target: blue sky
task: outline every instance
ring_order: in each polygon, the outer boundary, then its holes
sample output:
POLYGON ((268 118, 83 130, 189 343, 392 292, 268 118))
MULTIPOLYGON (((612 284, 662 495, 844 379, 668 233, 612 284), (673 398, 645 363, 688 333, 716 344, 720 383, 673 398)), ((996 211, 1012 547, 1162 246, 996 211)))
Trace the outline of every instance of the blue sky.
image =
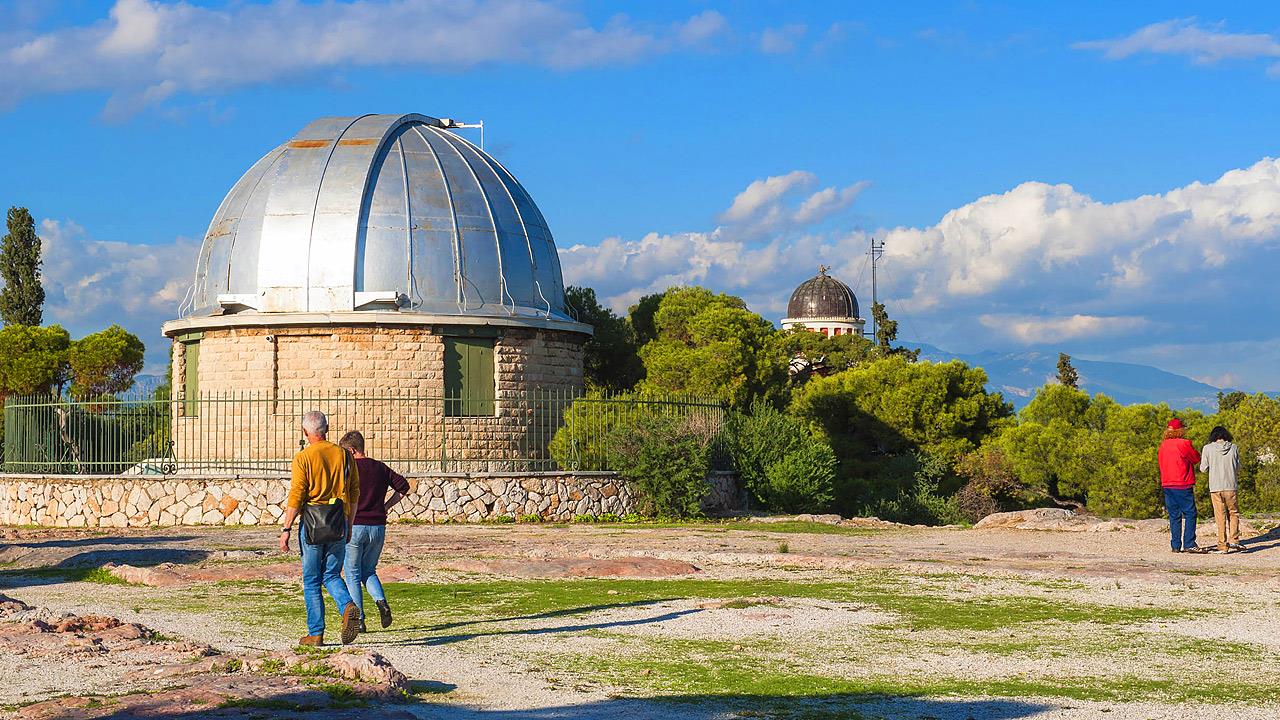
POLYGON ((519 176, 552 224, 568 282, 591 285, 620 309, 642 293, 684 281, 738 294, 776 321, 791 289, 826 261, 869 303, 862 252, 871 233, 888 241, 884 294, 907 336, 957 351, 1039 349, 1152 364, 1219 384, 1255 389, 1280 389, 1280 335, 1273 270, 1280 245, 1280 169, 1274 132, 1280 103, 1280 9, 1270 3, 921 3, 904 13, 901 3, 659 2, 628 5, 572 2, 365 0, 354 2, 0 2, 0 204, 30 206, 48 243, 49 318, 82 333, 120 319, 148 342, 152 364, 164 360, 158 322, 173 316, 190 276, 194 251, 224 193, 253 161, 316 116, 402 111, 486 122, 486 147, 519 176))

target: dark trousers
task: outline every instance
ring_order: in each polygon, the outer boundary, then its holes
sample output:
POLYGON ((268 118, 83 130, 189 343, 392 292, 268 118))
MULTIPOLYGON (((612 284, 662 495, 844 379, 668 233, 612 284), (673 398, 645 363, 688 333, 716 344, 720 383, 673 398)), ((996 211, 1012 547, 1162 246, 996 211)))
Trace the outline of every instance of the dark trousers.
POLYGON ((1196 547, 1196 521, 1197 515, 1193 488, 1179 489, 1164 488, 1164 495, 1165 505, 1169 519, 1172 549, 1176 551, 1196 547))

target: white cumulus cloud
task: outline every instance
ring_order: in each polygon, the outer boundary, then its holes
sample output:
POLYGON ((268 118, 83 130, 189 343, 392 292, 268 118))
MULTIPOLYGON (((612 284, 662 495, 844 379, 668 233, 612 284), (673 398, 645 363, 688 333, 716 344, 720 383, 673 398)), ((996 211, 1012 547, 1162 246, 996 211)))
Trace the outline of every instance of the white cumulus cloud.
MULTIPOLYGON (((593 286, 620 311, 641 295, 673 285, 694 283, 743 296, 753 309, 778 319, 793 288, 824 264, 856 289, 865 316, 870 301, 866 253, 871 236, 886 242, 880 277, 880 295, 903 323, 902 336, 960 351, 1024 345, 1056 345, 1069 341, 1081 349, 1104 347, 1116 356, 1161 344, 1199 345, 1280 338, 1273 308, 1280 295, 1271 270, 1280 259, 1280 160, 1266 158, 1246 168, 1231 170, 1215 179, 1116 202, 1100 202, 1070 185, 1025 182, 1005 192, 984 196, 947 212, 932 226, 839 230, 823 210, 857 198, 863 183, 802 193, 818 184, 818 178, 802 170, 752 181, 719 216, 720 226, 684 232, 654 232, 636 240, 613 238, 594 246, 580 245, 560 250, 566 282, 593 286)), ((1194 353, 1161 360, 1164 366, 1191 373, 1194 353)), ((1213 372, 1230 372, 1226 355, 1213 372)), ((1244 371, 1256 380, 1263 371, 1251 366, 1244 371)))
POLYGON ((1168 20, 1147 25, 1124 37, 1078 42, 1072 45, 1075 49, 1100 51, 1107 59, 1118 60, 1142 54, 1185 56, 1197 63, 1206 64, 1232 59, 1280 58, 1280 40, 1271 34, 1227 32, 1223 23, 1203 28, 1194 18, 1168 20))
POLYGON ((1140 317, 1113 316, 1109 317, 1077 314, 1064 317, 984 314, 978 318, 981 325, 1025 344, 1037 344, 1129 332, 1145 327, 1149 321, 1140 317))
POLYGON ((794 220, 798 223, 805 224, 818 222, 833 214, 843 210, 851 206, 858 196, 871 184, 867 181, 860 181, 843 188, 828 187, 815 193, 803 202, 794 214, 794 220))
POLYGON ((783 54, 793 52, 807 33, 807 25, 800 23, 793 23, 774 28, 767 28, 762 31, 760 38, 760 51, 769 54, 783 54))
POLYGON ((561 69, 631 62, 685 48, 702 48, 727 31, 728 22, 711 9, 668 25, 638 25, 621 14, 597 26, 560 3, 540 0, 355 0, 308 3, 288 0, 203 7, 184 2, 163 3, 152 0, 116 0, 103 20, 41 32, 22 30, 0 34, 0 106, 12 105, 32 95, 80 91, 109 92, 108 115, 122 116, 181 92, 213 92, 319 72, 371 66, 411 67, 427 71, 451 71, 498 63, 519 63, 561 69))
POLYGON ((167 345, 160 335, 160 323, 177 317, 180 304, 192 281, 199 242, 181 237, 172 243, 151 245, 92 239, 75 221, 44 219, 37 230, 42 240, 43 284, 46 292, 44 322, 62 324, 76 337, 119 323, 140 337, 148 347, 148 362, 153 366, 165 361, 167 345))
POLYGON ((780 200, 795 190, 810 186, 818 180, 812 172, 796 170, 783 175, 769 177, 754 181, 735 197, 729 208, 720 217, 727 222, 744 222, 759 216, 763 211, 775 209, 780 200))

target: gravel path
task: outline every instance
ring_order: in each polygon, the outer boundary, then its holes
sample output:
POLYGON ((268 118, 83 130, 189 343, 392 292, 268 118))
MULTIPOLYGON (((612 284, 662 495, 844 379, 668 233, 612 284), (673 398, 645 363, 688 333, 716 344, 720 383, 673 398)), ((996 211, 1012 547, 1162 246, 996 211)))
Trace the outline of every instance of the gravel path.
MULTIPOLYGON (((902 529, 854 535, 781 533, 692 527, 658 528, 495 526, 398 526, 391 529, 384 561, 415 566, 424 580, 459 577, 439 569, 461 558, 509 558, 527 563, 566 558, 655 557, 694 563, 701 579, 848 580, 848 572, 883 571, 909 579, 930 576, 927 592, 946 597, 1043 597, 1120 608, 1153 605, 1211 609, 1213 614, 1156 621, 1130 629, 1154 641, 1167 636, 1246 644, 1267 652, 1279 652, 1280 540, 1253 541, 1254 552, 1227 556, 1170 554, 1162 532, 1073 533, 1008 530, 902 529)), ((685 640, 775 641, 793 644, 801 660, 819 658, 831 638, 851 637, 892 620, 881 610, 793 597, 780 603, 725 610, 692 599, 521 622, 516 633, 443 644, 399 644, 371 634, 368 641, 411 678, 430 681, 445 692, 409 709, 422 717, 502 720, 556 718, 740 718, 732 703, 685 703, 616 697, 617 688, 560 676, 534 662, 541 656, 616 652, 615 635, 648 641, 685 640), (608 626, 609 638, 580 628, 608 626)), ((95 566, 108 560, 146 566, 160 562, 266 562, 251 550, 272 546, 272 531, 183 528, 105 537, 73 532, 7 531, 0 545, 0 561, 10 567, 95 566)), ((145 624, 162 633, 228 649, 287 649, 301 632, 285 632, 265 622, 252 634, 212 613, 133 610, 152 597, 170 597, 184 590, 52 581, 47 579, 9 581, 0 591, 32 604, 80 614, 99 613, 145 624)), ((1275 703, 1186 705, 1149 702, 1091 702, 1059 699, 907 698, 868 700, 831 707, 809 702, 809 711, 856 709, 868 717, 937 718, 1275 718, 1275 703)), ((1035 675, 1045 661, 1041 656, 973 654, 944 634, 924 632, 918 638, 930 651, 879 657, 876 673, 920 672, 995 679, 1035 675)), ((71 665, 32 667, 0 653, 0 705, 71 691, 110 692, 109 672, 86 672, 71 665)), ((1071 659, 1081 675, 1123 672, 1101 656, 1071 659)), ((866 673, 869 668, 849 665, 850 674, 866 673)), ((844 661, 828 657, 828 671, 844 661)), ((791 710, 805 702, 788 700, 791 710)), ((301 602, 294 594, 280 601, 301 602)))

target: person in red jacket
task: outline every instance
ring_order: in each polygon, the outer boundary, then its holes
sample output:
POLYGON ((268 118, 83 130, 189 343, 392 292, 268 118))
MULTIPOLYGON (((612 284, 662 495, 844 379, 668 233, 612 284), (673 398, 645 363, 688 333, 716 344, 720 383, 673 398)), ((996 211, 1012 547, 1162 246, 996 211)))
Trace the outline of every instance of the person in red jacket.
POLYGON ((1200 461, 1200 456, 1190 441, 1185 438, 1185 425, 1176 417, 1168 422, 1158 453, 1158 463, 1165 504, 1170 524, 1171 546, 1173 552, 1205 553, 1196 543, 1196 510, 1194 494, 1195 469, 1200 461))

